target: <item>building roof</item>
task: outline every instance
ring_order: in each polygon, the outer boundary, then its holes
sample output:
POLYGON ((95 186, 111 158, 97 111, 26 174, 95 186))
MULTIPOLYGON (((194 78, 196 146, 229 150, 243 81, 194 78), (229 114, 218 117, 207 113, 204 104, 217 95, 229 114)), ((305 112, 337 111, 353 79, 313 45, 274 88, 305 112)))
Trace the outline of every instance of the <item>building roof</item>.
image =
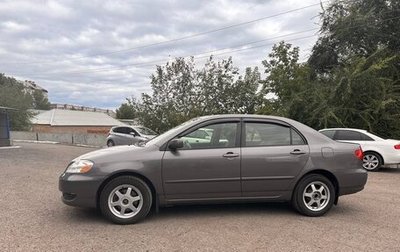
POLYGON ((98 112, 78 111, 53 109, 48 111, 38 111, 39 113, 32 120, 32 124, 42 124, 54 126, 112 126, 124 124, 119 121, 115 119, 104 113, 98 112))
POLYGON ((0 106, 0 112, 3 112, 11 110, 18 110, 14 108, 0 106))

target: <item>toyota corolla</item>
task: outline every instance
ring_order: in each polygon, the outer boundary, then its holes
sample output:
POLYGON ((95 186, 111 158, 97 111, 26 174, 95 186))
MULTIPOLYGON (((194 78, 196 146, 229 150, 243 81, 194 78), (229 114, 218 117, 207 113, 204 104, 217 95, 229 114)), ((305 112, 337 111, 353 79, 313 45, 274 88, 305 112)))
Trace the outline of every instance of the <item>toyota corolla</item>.
POLYGON ((128 224, 137 222, 146 217, 150 210, 166 205, 245 202, 291 202, 296 211, 308 216, 321 216, 338 203, 339 196, 355 193, 363 189, 367 180, 367 173, 362 167, 363 152, 358 144, 336 142, 305 125, 293 120, 280 117, 248 115, 213 115, 193 119, 150 140, 136 145, 115 147, 87 153, 71 161, 59 179, 59 188, 62 193, 62 200, 66 205, 99 208, 105 217, 118 224, 128 224), (205 131, 209 134, 201 141, 189 141, 192 136, 205 131))

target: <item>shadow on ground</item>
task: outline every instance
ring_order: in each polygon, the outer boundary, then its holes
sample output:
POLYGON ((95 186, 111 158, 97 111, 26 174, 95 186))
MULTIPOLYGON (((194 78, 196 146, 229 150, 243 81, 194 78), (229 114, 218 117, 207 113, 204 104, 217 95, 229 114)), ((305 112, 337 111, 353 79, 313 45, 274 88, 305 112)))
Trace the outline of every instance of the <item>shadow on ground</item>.
POLYGON ((400 167, 399 169, 395 168, 381 168, 375 173, 395 173, 400 174, 400 167))
MULTIPOLYGON (((277 215, 283 216, 292 215, 299 215, 291 208, 290 204, 284 203, 244 203, 240 204, 224 204, 202 205, 184 205, 165 207, 159 209, 158 213, 152 211, 146 219, 146 221, 166 220, 180 218, 205 218, 217 216, 238 216, 238 217, 258 215, 270 215, 268 216, 277 215)), ((103 223, 109 222, 101 215, 100 211, 95 209, 66 207, 63 212, 64 219, 70 223, 92 223, 94 222, 103 223)))

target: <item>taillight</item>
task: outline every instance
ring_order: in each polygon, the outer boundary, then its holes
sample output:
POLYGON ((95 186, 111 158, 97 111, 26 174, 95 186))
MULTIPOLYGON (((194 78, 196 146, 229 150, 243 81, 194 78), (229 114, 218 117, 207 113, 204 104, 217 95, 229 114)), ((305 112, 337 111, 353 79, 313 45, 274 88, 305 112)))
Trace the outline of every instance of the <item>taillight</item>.
POLYGON ((363 160, 363 158, 364 154, 361 148, 361 147, 357 149, 356 148, 354 155, 355 153, 355 155, 359 160, 363 160))
POLYGON ((396 144, 398 145, 394 145, 394 148, 398 150, 400 150, 400 144, 396 144))

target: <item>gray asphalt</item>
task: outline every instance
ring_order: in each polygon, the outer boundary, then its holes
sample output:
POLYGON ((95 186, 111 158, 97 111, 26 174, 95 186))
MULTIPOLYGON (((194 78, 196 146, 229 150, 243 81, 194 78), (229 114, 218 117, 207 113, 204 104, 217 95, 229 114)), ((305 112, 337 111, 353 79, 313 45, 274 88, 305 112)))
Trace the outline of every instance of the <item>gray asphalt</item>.
POLYGON ((0 251, 163 251, 324 251, 400 251, 400 169, 384 169, 377 173, 370 173, 368 182, 363 192, 341 197, 338 204, 325 217, 311 218, 302 216, 293 211, 288 204, 252 204, 197 206, 184 206, 164 208, 157 214, 153 214, 144 221, 136 225, 120 226, 109 223, 94 210, 73 208, 65 205, 60 201, 60 193, 58 189, 58 177, 63 171, 67 163, 76 156, 94 150, 89 148, 46 144, 19 143, 20 149, 0 149, 0 251))

